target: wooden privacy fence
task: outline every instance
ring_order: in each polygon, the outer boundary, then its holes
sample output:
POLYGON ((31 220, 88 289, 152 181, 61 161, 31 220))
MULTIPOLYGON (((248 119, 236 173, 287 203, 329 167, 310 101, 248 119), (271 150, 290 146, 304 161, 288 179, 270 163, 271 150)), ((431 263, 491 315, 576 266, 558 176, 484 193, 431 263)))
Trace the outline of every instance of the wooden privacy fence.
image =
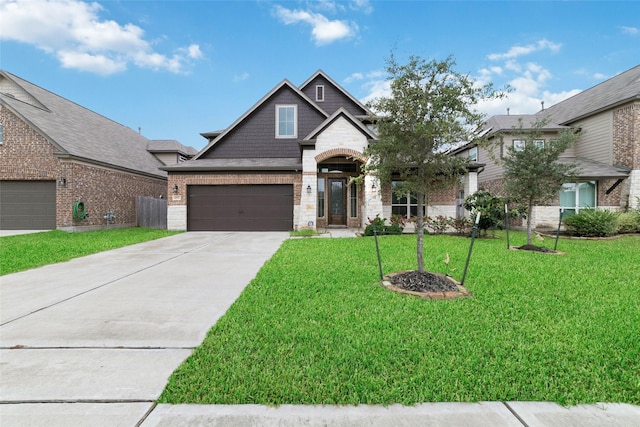
POLYGON ((159 229, 167 229, 167 200, 150 197, 142 196, 136 196, 136 226, 141 227, 159 229))

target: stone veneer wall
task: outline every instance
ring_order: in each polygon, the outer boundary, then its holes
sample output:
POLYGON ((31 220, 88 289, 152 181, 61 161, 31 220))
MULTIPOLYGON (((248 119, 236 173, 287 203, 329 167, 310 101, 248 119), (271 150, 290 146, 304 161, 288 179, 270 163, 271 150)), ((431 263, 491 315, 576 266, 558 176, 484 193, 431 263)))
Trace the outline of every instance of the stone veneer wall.
POLYGON ((301 201, 302 183, 302 175, 298 173, 267 172, 257 173, 248 172, 244 173, 210 172, 197 173, 193 172, 171 173, 168 182, 170 193, 167 199, 168 210, 167 214, 168 230, 187 230, 187 186, 192 185, 237 185, 260 184, 293 184, 293 198, 294 208, 292 229, 298 222, 301 201), (174 194, 173 189, 176 184, 178 188, 178 192, 174 194))
POLYGON ((56 148, 45 138, 5 107, 0 106, 0 122, 3 126, 3 141, 0 145, 0 180, 59 181, 61 177, 66 179, 67 184, 63 187, 56 184, 56 228, 70 230, 96 229, 111 226, 134 226, 136 222, 135 211, 135 196, 166 197, 166 180, 161 178, 153 178, 72 160, 60 159, 54 155, 56 148), (89 217, 83 221, 75 222, 72 217, 73 205, 77 201, 83 201, 89 217), (115 214, 115 220, 108 225, 103 217, 108 212, 115 214))

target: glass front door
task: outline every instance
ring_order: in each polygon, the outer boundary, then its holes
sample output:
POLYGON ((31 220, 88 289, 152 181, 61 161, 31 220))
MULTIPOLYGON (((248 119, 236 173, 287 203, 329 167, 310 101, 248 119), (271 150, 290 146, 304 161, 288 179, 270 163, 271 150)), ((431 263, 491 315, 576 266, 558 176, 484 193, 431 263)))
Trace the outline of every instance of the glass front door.
POLYGON ((330 208, 329 217, 329 225, 346 225, 346 179, 329 179, 329 198, 330 196, 329 204, 330 208))

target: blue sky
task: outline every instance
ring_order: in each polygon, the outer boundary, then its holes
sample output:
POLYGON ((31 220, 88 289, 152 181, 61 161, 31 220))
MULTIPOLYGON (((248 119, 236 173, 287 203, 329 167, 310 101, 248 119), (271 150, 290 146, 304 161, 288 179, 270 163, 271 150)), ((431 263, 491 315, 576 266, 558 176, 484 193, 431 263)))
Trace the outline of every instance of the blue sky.
POLYGON ((467 73, 480 82, 493 82, 497 88, 509 83, 514 89, 508 99, 478 106, 486 114, 515 114, 536 113, 542 100, 549 106, 640 63, 640 1, 375 1, 371 0, 323 1, 81 1, 0 0, 0 64, 1 68, 136 130, 151 139, 175 139, 199 149, 206 144, 201 132, 224 129, 285 78, 298 86, 320 68, 361 101, 386 94, 385 60, 392 50, 401 63, 411 54, 427 59, 443 59, 450 54, 455 57, 458 71, 467 73))

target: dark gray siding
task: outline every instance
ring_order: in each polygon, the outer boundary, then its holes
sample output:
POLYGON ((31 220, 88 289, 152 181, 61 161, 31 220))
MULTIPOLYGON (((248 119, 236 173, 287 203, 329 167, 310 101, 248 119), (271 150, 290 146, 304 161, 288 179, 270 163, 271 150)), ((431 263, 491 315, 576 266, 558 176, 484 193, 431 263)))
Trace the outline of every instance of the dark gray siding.
POLYGON ((283 86, 280 90, 275 93, 240 123, 232 131, 219 141, 205 154, 200 158, 300 158, 301 154, 298 141, 302 139, 324 121, 325 117, 306 101, 287 86, 283 86), (275 139, 276 104, 296 104, 298 108, 298 137, 290 139, 275 139))
POLYGON ((318 106, 330 115, 332 114, 341 107, 344 108, 352 114, 356 116, 366 115, 367 113, 364 109, 354 102, 341 91, 321 75, 319 75, 306 85, 302 90, 310 99, 318 104, 318 106), (325 99, 323 102, 316 102, 316 85, 324 85, 325 99))

